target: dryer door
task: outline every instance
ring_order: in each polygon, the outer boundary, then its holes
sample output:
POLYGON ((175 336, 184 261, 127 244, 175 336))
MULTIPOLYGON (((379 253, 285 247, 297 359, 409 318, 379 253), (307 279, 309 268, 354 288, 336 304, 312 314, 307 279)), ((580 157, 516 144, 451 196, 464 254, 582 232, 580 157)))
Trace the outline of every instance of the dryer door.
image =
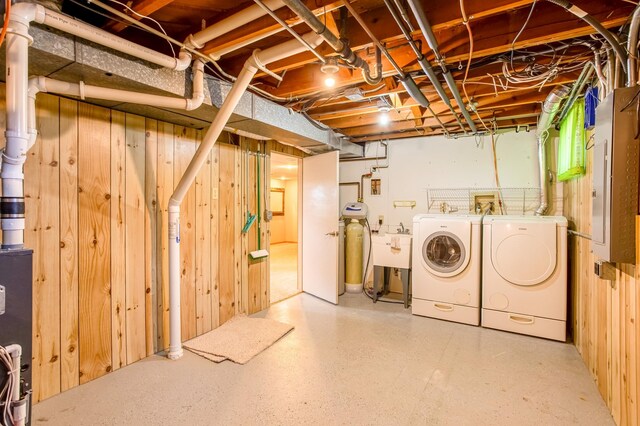
POLYGON ((433 233, 426 238, 422 247, 422 256, 425 267, 433 274, 440 277, 451 277, 456 275, 464 270, 469 261, 469 255, 462 240, 454 233, 447 231, 439 231, 433 233))
POLYGON ((491 229, 491 257, 493 266, 500 276, 512 284, 523 286, 532 286, 542 283, 551 276, 556 267, 556 224, 552 222, 509 222, 493 221, 491 229))

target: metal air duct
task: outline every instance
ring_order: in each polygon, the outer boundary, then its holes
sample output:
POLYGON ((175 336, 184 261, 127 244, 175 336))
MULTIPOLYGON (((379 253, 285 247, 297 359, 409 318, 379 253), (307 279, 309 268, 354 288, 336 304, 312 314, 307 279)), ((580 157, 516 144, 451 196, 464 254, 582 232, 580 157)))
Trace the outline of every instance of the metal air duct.
POLYGON ((548 95, 543 104, 541 113, 536 131, 536 135, 538 142, 539 172, 540 192, 540 204, 534 215, 540 216, 545 215, 548 209, 548 192, 546 150, 546 143, 549 129, 552 125, 553 120, 559 112, 561 103, 570 94, 570 87, 562 85, 555 88, 548 95))

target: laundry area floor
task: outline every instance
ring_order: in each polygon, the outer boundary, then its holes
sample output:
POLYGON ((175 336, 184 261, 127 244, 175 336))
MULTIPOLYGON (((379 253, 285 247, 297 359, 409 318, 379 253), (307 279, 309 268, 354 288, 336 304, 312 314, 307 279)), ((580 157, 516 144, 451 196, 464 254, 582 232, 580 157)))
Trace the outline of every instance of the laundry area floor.
POLYGON ((272 303, 278 302, 298 293, 298 277, 297 273, 298 261, 298 243, 279 243, 270 245, 270 299, 272 303))
POLYGON ((187 351, 182 359, 173 362, 158 354, 38 404, 33 409, 33 425, 144 425, 167 424, 202 425, 333 424, 366 425, 515 425, 605 425, 614 423, 574 345, 413 316, 400 305, 379 303, 374 305, 363 294, 342 296, 338 307, 305 294, 301 294, 277 304, 257 315, 292 324, 296 329, 245 365, 229 363, 215 364, 187 351))

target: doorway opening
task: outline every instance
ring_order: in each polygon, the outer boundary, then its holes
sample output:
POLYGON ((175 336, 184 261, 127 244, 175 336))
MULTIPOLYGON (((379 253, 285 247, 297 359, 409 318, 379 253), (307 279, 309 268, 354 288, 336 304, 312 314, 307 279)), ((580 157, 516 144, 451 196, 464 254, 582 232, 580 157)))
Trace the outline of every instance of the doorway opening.
POLYGON ((271 152, 270 191, 270 208, 273 214, 270 224, 270 302, 275 303, 281 301, 301 292, 299 268, 300 259, 299 252, 299 226, 300 188, 299 184, 301 170, 299 158, 271 152))

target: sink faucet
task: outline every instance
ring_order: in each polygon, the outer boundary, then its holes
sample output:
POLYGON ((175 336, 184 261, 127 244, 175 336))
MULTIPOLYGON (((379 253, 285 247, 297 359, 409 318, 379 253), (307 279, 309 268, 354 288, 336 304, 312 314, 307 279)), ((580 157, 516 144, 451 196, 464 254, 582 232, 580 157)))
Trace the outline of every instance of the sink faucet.
POLYGON ((397 232, 400 234, 404 234, 405 233, 409 231, 407 229, 406 231, 402 222, 400 222, 400 228, 397 228, 397 232))

